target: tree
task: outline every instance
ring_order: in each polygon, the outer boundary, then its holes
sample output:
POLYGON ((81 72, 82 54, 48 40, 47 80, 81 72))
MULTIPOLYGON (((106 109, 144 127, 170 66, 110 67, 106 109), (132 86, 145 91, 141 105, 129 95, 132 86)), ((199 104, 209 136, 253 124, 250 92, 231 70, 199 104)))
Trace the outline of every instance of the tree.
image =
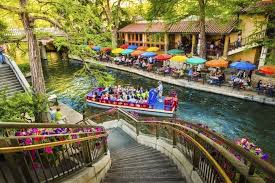
MULTIPOLYGON (((49 17, 44 15, 42 10, 38 8, 40 2, 30 2, 30 0, 15 0, 13 1, 2 1, 0 4, 0 9, 16 14, 19 16, 25 31, 28 42, 28 53, 30 61, 30 65, 32 77, 32 83, 34 95, 38 96, 45 95, 45 86, 44 79, 40 57, 39 47, 36 35, 34 31, 35 22, 38 20, 42 20, 47 21, 56 26, 60 27, 59 23, 56 22, 49 17), (14 5, 16 1, 19 5, 14 5), (13 3, 13 5, 9 4, 13 3)), ((46 117, 43 118, 43 113, 39 112, 35 116, 37 122, 41 122, 42 118, 46 121, 46 117)))
POLYGON ((205 25, 206 19, 209 18, 215 19, 217 21, 224 21, 232 19, 232 17, 236 16, 241 7, 253 2, 248 0, 226 0, 228 1, 220 0, 149 0, 151 5, 147 17, 148 20, 152 20, 160 18, 164 19, 169 24, 174 23, 191 16, 198 16, 200 31, 200 49, 199 47, 200 52, 199 56, 205 58, 206 58, 206 46, 205 25))

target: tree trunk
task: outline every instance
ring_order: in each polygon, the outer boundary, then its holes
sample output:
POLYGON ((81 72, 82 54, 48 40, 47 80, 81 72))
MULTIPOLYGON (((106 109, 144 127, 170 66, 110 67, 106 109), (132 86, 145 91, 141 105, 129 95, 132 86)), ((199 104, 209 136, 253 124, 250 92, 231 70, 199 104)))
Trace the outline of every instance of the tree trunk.
POLYGON ((115 26, 112 30, 112 47, 115 48, 117 47, 117 32, 118 30, 115 26))
MULTIPOLYGON (((28 13, 25 12, 20 14, 21 20, 23 24, 26 35, 28 42, 28 52, 30 64, 32 79, 32 85, 34 93, 34 95, 45 95, 45 86, 43 73, 40 55, 40 52, 38 42, 35 34, 34 33, 33 21, 30 17, 28 13)), ((42 114, 42 112, 35 112, 35 121, 38 122, 42 122, 42 118, 43 120, 45 114, 42 114)), ((27 0, 20 0, 20 6, 24 9, 27 3, 27 0)), ((47 118, 45 119, 47 123, 47 118)))
POLYGON ((199 56, 203 58, 206 58, 206 42, 205 25, 205 7, 206 5, 205 0, 197 0, 199 1, 200 15, 199 21, 200 25, 200 46, 199 50, 200 48, 199 56))

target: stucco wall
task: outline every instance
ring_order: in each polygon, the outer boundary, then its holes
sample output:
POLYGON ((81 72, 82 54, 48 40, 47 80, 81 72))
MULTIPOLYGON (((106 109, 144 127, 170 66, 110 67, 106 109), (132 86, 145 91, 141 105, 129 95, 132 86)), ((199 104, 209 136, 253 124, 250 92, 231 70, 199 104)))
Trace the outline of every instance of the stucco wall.
POLYGON ((261 30, 267 29, 266 28, 266 22, 265 24, 266 19, 264 15, 241 15, 240 18, 241 21, 239 27, 241 29, 242 33, 242 37, 244 38, 252 34, 261 30))
POLYGON ((237 53, 233 55, 228 56, 228 59, 234 61, 240 60, 247 61, 248 61, 254 64, 257 64, 259 58, 259 54, 261 47, 256 47, 258 48, 254 48, 250 49, 237 53))

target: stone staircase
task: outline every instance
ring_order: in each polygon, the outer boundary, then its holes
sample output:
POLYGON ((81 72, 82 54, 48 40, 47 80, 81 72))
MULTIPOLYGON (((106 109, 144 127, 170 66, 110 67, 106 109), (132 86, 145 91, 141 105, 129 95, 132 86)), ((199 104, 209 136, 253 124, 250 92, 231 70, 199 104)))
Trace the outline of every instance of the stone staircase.
POLYGON ((0 67, 0 91, 2 90, 6 90, 8 96, 14 95, 15 93, 20 92, 24 92, 24 89, 16 76, 16 75, 13 70, 12 70, 8 64, 1 64, 0 67))
POLYGON ((110 141, 108 143, 111 154, 112 164, 111 168, 108 172, 103 182, 106 183, 132 183, 144 183, 148 182, 153 183, 185 183, 185 178, 182 177, 176 166, 170 159, 160 152, 150 147, 145 146, 139 144, 119 128, 114 128, 109 136, 110 141))

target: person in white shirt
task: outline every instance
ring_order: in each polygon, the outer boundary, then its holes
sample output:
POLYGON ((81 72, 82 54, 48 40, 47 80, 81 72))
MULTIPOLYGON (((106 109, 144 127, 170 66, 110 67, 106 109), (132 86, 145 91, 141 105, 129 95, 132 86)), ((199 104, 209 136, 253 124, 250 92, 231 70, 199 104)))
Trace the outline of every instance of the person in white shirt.
POLYGON ((162 102, 163 88, 162 82, 160 81, 159 80, 157 89, 159 98, 159 102, 162 102))

